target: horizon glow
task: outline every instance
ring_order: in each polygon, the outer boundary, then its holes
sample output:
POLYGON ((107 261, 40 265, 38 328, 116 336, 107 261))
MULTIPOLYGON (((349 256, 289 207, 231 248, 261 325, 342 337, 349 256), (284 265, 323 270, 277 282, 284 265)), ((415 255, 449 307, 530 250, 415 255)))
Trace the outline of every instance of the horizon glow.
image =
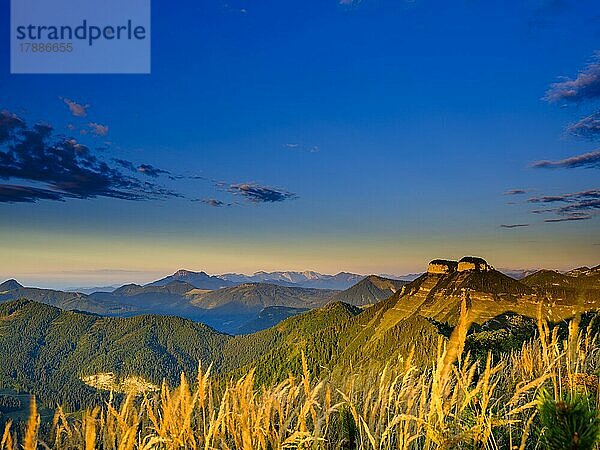
MULTIPOLYGON (((31 130, 38 121, 52 126, 50 143, 65 137, 70 141, 56 147, 79 158, 73 166, 42 173, 20 160, 12 167, 0 167, 0 278, 43 287, 97 286, 150 281, 182 269, 218 274, 313 270, 321 273, 406 274, 424 271, 430 259, 480 256, 496 267, 515 269, 549 268, 562 270, 600 264, 598 138, 593 127, 600 100, 583 81, 600 79, 598 27, 591 18, 600 15, 600 6, 595 2, 481 4, 473 3, 366 1, 346 6, 335 1, 310 0, 300 5, 271 1, 250 5, 240 0, 227 3, 186 1, 176 7, 155 3, 152 13, 152 73, 147 75, 10 75, 8 58, 0 59, 0 109, 31 130), (92 167, 101 180, 78 185, 72 171, 92 167)), ((0 28, 9 27, 9 14, 0 15, 0 28)), ((23 137, 20 125, 13 125, 18 140, 23 137)))

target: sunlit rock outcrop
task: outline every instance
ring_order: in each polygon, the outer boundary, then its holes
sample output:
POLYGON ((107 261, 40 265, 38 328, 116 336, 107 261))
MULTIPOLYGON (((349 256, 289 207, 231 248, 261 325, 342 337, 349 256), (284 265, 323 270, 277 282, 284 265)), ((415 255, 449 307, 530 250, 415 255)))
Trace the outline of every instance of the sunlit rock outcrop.
POLYGON ((489 271, 493 269, 484 259, 477 257, 463 257, 458 263, 458 272, 471 271, 489 271))
POLYGON ((431 274, 448 274, 453 272, 457 270, 458 264, 456 261, 439 259, 435 259, 429 263, 427 272, 431 274))
POLYGON ((484 259, 477 257, 464 257, 458 261, 439 259, 435 259, 429 263, 427 272, 430 274, 450 274, 456 272, 479 271, 487 272, 494 269, 484 259))

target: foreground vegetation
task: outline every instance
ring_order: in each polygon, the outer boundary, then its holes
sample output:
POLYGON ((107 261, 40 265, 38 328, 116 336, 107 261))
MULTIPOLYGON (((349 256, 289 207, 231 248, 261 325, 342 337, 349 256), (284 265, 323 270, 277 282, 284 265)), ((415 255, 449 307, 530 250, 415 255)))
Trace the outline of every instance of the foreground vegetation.
POLYGON ((474 358, 464 350, 470 323, 464 303, 461 320, 447 340, 440 339, 435 362, 429 365, 415 364, 411 356, 392 361, 382 370, 369 370, 367 365, 341 377, 314 379, 302 354, 302 370, 298 377, 291 376, 276 385, 257 387, 253 370, 237 381, 231 380, 224 386, 211 375, 211 370, 199 370, 196 381, 190 384, 183 374, 178 388, 170 389, 165 382, 160 392, 138 397, 130 396, 120 402, 112 398, 104 405, 76 414, 68 414, 58 407, 49 430, 40 430, 40 420, 33 401, 29 420, 20 431, 9 422, 1 435, 0 450, 47 448, 58 449, 141 449, 164 448, 268 450, 289 448, 321 449, 596 449, 600 425, 598 379, 600 367, 600 341, 575 320, 570 323, 567 337, 561 337, 558 328, 551 329, 538 319, 538 333, 518 349, 499 355, 474 358))

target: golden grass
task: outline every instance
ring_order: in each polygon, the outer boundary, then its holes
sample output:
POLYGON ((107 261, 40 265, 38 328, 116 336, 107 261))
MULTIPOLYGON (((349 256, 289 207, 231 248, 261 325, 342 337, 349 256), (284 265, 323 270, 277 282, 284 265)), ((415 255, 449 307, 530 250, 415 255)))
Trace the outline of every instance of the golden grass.
POLYGON ((39 436, 39 419, 34 401, 21 444, 8 422, 2 436, 0 450, 47 448, 58 449, 214 449, 259 450, 290 449, 460 449, 523 449, 536 447, 540 432, 535 432, 536 395, 544 387, 558 397, 563 389, 587 389, 600 407, 597 372, 600 367, 600 346, 598 340, 578 330, 578 322, 573 323, 568 339, 562 341, 544 322, 539 321, 539 337, 523 344, 522 348, 497 361, 490 356, 484 361, 474 361, 462 352, 469 322, 466 314, 447 343, 440 341, 436 362, 429 367, 416 367, 410 356, 389 365, 379 373, 348 374, 344 382, 312 379, 303 357, 303 373, 270 387, 256 388, 253 371, 219 391, 210 370, 201 370, 192 386, 183 374, 178 388, 170 389, 165 383, 159 392, 141 397, 129 396, 119 405, 110 400, 105 406, 85 411, 77 418, 69 417, 58 407, 49 436, 39 436))

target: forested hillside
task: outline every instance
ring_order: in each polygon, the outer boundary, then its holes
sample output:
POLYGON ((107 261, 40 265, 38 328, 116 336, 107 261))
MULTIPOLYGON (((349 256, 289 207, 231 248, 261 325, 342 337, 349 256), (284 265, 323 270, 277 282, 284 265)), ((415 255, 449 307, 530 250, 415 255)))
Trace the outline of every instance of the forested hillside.
POLYGON ((126 375, 138 375, 159 384, 165 379, 170 383, 175 383, 181 372, 195 373, 199 362, 207 366, 211 363, 220 361, 223 346, 229 337, 219 333, 204 325, 176 317, 140 316, 129 318, 108 318, 95 315, 61 310, 47 305, 25 300, 0 304, 0 354, 4 355, 0 369, 0 385, 36 394, 41 400, 53 403, 66 403, 76 407, 95 398, 98 394, 82 382, 81 377, 100 372, 114 371, 126 375))

